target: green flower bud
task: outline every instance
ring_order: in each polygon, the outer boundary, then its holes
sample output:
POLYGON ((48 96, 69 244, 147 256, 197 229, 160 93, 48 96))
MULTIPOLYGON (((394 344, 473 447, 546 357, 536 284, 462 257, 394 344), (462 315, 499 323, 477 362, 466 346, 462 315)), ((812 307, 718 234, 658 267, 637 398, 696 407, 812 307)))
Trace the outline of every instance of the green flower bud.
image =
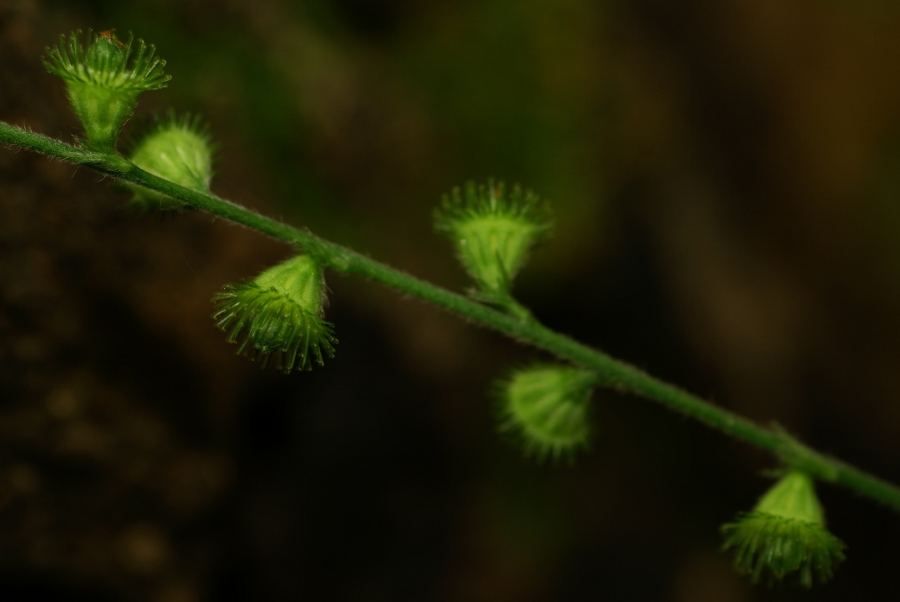
MULTIPOLYGON (((171 111, 167 117, 157 120, 139 138, 131 154, 131 161, 143 170, 183 186, 207 192, 212 176, 212 156, 213 152, 208 129, 198 117, 189 115, 178 117, 171 111)), ((149 209, 181 209, 185 206, 180 202, 164 195, 134 186, 134 203, 141 207, 149 209)))
POLYGON ((436 229, 449 235, 454 244, 461 263, 478 285, 480 294, 486 301, 501 302, 509 297, 512 281, 523 266, 530 250, 537 242, 549 236, 551 227, 549 210, 534 193, 515 187, 508 194, 503 184, 490 181, 485 185, 467 184, 465 190, 455 189, 445 199, 435 214, 436 229))
POLYGON ((325 286, 321 267, 310 255, 300 255, 265 271, 251 282, 229 285, 212 298, 217 308, 213 316, 217 326, 228 334, 228 341, 233 343, 242 337, 237 353, 260 360, 265 368, 273 354, 277 356, 275 367, 285 372, 310 369, 312 362, 323 366, 323 355, 333 356, 336 340, 332 332, 332 325, 322 319, 325 301, 325 286))
POLYGON ((138 40, 137 47, 133 53, 133 34, 123 43, 110 31, 94 34, 88 29, 86 46, 81 43, 81 31, 73 32, 67 39, 62 35, 56 48, 48 48, 44 64, 49 72, 65 80, 70 101, 85 130, 87 148, 101 153, 115 153, 115 144, 122 127, 134 111, 140 92, 164 88, 170 77, 163 73, 165 61, 155 57, 155 46, 146 46, 142 40, 138 40))
POLYGON ((722 527, 724 540, 723 549, 735 548, 735 565, 738 571, 751 575, 754 584, 764 578, 770 583, 795 573, 799 583, 808 589, 815 579, 822 583, 831 578, 834 566, 843 560, 845 544, 825 528, 823 511, 815 493, 812 479, 803 472, 791 471, 780 479, 760 500, 751 512, 740 515, 737 520, 722 527))
POLYGON ((515 371, 511 377, 499 384, 499 391, 501 402, 501 432, 511 433, 523 443, 526 454, 536 456, 540 459, 548 457, 556 459, 587 446, 590 430, 587 413, 589 399, 597 378, 593 372, 566 366, 542 365, 515 371))

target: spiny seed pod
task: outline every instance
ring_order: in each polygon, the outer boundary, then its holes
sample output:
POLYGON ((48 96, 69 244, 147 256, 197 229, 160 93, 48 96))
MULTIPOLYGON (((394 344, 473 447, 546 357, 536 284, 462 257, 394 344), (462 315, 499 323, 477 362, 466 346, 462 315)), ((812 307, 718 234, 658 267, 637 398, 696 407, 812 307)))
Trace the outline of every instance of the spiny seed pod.
POLYGON ((478 285, 481 295, 488 300, 509 298, 512 281, 523 266, 530 250, 537 242, 549 236, 551 225, 549 209, 532 191, 523 191, 518 185, 508 192, 504 184, 490 181, 485 185, 467 184, 464 190, 457 188, 444 198, 442 205, 435 213, 436 229, 445 233, 452 239, 461 263, 478 285))
POLYGON ((133 35, 124 43, 117 39, 112 30, 94 34, 88 29, 85 46, 82 42, 80 30, 70 34, 68 38, 61 36, 57 47, 48 48, 44 63, 47 70, 65 81, 70 101, 85 130, 85 145, 88 149, 104 153, 115 153, 115 144, 122 127, 136 107, 138 96, 144 91, 164 88, 170 77, 163 72, 165 61, 155 56, 155 46, 146 46, 143 40, 138 40, 136 49, 133 49, 133 35))
POLYGON ((228 341, 234 343, 241 337, 238 353, 260 361, 265 368, 273 354, 277 356, 275 367, 285 372, 310 369, 313 362, 322 366, 324 355, 333 356, 336 340, 332 332, 332 325, 322 319, 325 301, 325 288, 322 268, 310 255, 300 255, 265 271, 251 282, 229 285, 212 298, 217 309, 213 316, 217 326, 228 334, 228 341))
POLYGON ((587 446, 590 432, 587 410, 592 389, 596 382, 596 375, 592 372, 571 367, 554 365, 541 365, 524 369, 516 370, 509 378, 499 383, 498 390, 501 402, 501 432, 511 433, 523 443, 526 454, 543 459, 549 457, 555 460, 587 446))
MULTIPOLYGON (((186 114, 180 117, 170 111, 165 118, 156 117, 140 136, 131 153, 131 161, 143 170, 180 185, 202 191, 208 191, 212 175, 213 151, 208 128, 200 118, 186 114)), ((182 203, 164 195, 135 186, 133 203, 143 209, 177 210, 185 207, 182 203)))
POLYGON ((735 548, 735 565, 738 571, 750 575, 755 584, 764 578, 769 584, 791 575, 804 587, 810 588, 814 580, 823 583, 831 578, 834 567, 844 559, 844 543, 825 528, 823 510, 815 494, 813 480, 803 472, 792 471, 783 476, 760 500, 751 512, 739 515, 737 520, 722 527, 724 539, 723 550, 735 548))

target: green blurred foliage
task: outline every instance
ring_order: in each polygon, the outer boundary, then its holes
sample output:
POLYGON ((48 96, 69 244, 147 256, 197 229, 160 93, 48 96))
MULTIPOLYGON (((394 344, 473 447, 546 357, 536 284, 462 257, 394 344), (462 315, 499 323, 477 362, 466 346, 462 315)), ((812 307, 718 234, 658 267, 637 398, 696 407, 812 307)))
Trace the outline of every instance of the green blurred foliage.
POLYGON ((258 2, 252 7, 212 2, 94 2, 94 19, 155 42, 174 79, 166 93, 143 101, 149 107, 174 105, 207 113, 221 142, 224 172, 247 169, 271 197, 266 201, 315 228, 327 223, 327 233, 378 253, 385 241, 378 228, 396 228, 426 246, 431 208, 443 193, 467 180, 494 177, 523 184, 552 199, 559 215, 559 243, 548 253, 557 267, 578 263, 576 258, 604 239, 610 151, 610 106, 615 95, 605 63, 604 5, 572 1, 430 3, 376 2, 258 2))

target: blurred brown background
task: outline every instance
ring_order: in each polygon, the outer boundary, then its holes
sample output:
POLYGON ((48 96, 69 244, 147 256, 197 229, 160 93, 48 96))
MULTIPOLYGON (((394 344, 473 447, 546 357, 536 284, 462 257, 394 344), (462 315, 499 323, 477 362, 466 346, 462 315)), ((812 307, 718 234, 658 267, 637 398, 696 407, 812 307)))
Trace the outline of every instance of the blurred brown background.
MULTIPOLYGON (((221 148, 214 191, 454 289, 467 285, 445 241, 430 231, 431 210, 444 192, 468 179, 500 178, 532 187, 555 205, 558 236, 535 256, 518 284, 519 297, 546 323, 761 422, 778 421, 813 446, 900 483, 900 7, 879 0, 635 0, 631 1, 193 0, 125 1, 4 0, 0 2, 0 119, 69 141, 79 133, 61 84, 43 70, 39 57, 60 33, 87 27, 130 32, 156 44, 173 78, 168 89, 143 96, 139 116, 171 106, 205 115, 221 148)), ((285 246, 203 216, 139 217, 122 210, 127 197, 92 172, 5 147, 0 150, 0 599, 183 602, 226 600, 660 601, 885 600, 896 597, 900 515, 839 489, 820 488, 832 530, 848 543, 848 560, 828 586, 808 591, 751 586, 719 551, 718 527, 761 495, 772 459, 639 399, 597 393, 593 450, 572 467, 534 466, 496 435, 489 383, 512 366, 545 357, 367 282, 332 275, 329 313, 341 342, 325 369, 288 376, 263 372, 237 356, 211 324, 209 298, 225 283, 245 278, 288 255, 285 246)))

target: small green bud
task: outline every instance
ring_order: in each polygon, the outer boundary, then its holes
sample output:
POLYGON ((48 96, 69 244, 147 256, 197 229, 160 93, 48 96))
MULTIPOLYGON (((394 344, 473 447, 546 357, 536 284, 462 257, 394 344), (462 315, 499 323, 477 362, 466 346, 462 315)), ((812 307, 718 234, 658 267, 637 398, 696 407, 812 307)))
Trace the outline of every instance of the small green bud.
POLYGON ((47 58, 43 61, 47 70, 65 81, 70 101, 85 130, 86 148, 103 153, 115 153, 115 144, 122 127, 134 111, 140 92, 164 88, 170 77, 163 73, 165 61, 154 56, 155 46, 146 46, 143 40, 138 40, 137 47, 133 53, 133 35, 124 43, 118 40, 112 30, 94 34, 88 29, 86 45, 82 44, 80 31, 72 32, 67 40, 63 35, 56 47, 47 49, 47 58))
MULTIPOLYGON (((207 128, 199 118, 189 115, 178 117, 171 111, 165 118, 158 118, 139 139, 131 154, 131 161, 143 170, 183 186, 202 191, 208 191, 212 175, 213 150, 207 128)), ((164 195, 137 187, 133 187, 135 192, 134 203, 147 209, 180 209, 184 207, 182 203, 164 195)))
POLYGON ((490 181, 485 185, 467 184, 464 191, 457 188, 444 198, 441 206, 435 213, 436 230, 444 232, 452 239, 461 263, 478 285, 480 295, 489 301, 502 302, 509 297, 512 281, 523 266, 530 250, 537 242, 549 236, 551 226, 549 210, 532 191, 523 191, 518 185, 508 192, 503 184, 490 181))
POLYGON ((509 432, 522 441, 527 455, 534 455, 541 459, 548 457, 555 459, 587 446, 590 430, 587 412, 590 396, 597 377, 592 372, 566 366, 541 365, 515 371, 511 377, 499 384, 499 391, 501 402, 501 432, 509 432))
POLYGON ((781 478, 760 500, 751 512, 739 515, 737 520, 722 527, 724 540, 723 549, 735 548, 735 565, 738 571, 750 575, 755 584, 764 577, 770 584, 795 572, 798 583, 809 589, 816 578, 822 584, 831 578, 834 566, 844 560, 844 543, 825 528, 823 511, 815 493, 813 481, 806 473, 791 471, 781 478))
POLYGON ((325 288, 322 268, 310 255, 300 255, 265 271, 251 282, 229 285, 212 298, 217 309, 213 316, 217 326, 228 334, 227 340, 233 343, 243 336, 237 353, 262 361, 264 368, 273 354, 277 354, 276 368, 286 372, 311 369, 311 361, 323 366, 323 355, 333 356, 336 341, 332 331, 332 325, 322 319, 325 301, 325 288))

